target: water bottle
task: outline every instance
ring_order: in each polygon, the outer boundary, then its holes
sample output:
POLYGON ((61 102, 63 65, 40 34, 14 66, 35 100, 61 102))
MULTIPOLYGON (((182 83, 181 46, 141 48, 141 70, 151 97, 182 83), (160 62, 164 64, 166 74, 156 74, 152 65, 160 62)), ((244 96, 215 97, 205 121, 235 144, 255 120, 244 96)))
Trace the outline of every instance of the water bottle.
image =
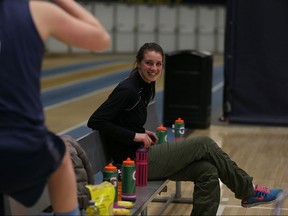
POLYGON ((117 180, 118 184, 118 201, 121 201, 122 200, 121 196, 122 198, 122 167, 121 169, 122 165, 123 164, 116 164, 117 169, 118 173, 118 182, 117 180))
POLYGON ((95 201, 94 200, 90 200, 89 202, 89 206, 86 208, 85 213, 86 216, 99 216, 99 211, 95 204, 95 201))
POLYGON ((102 172, 103 174, 103 181, 107 181, 111 183, 114 187, 115 189, 115 193, 114 204, 117 203, 118 199, 118 174, 117 167, 115 166, 111 163, 110 163, 106 166, 105 166, 102 172))
POLYGON ((148 150, 149 149, 141 147, 143 148, 139 148, 136 153, 136 186, 146 186, 148 182, 148 150))
POLYGON ((157 144, 167 143, 167 128, 162 125, 161 124, 158 128, 157 126, 156 133, 157 138, 158 136, 158 140, 157 144))
POLYGON ((183 140, 184 139, 185 131, 185 127, 184 120, 182 120, 179 116, 179 118, 175 120, 174 129, 174 131, 175 141, 179 140, 183 140))
POLYGON ((136 200, 136 179, 135 172, 136 174, 135 162, 129 158, 126 159, 128 160, 123 161, 122 166, 122 193, 121 197, 123 201, 130 201, 135 202, 136 200))

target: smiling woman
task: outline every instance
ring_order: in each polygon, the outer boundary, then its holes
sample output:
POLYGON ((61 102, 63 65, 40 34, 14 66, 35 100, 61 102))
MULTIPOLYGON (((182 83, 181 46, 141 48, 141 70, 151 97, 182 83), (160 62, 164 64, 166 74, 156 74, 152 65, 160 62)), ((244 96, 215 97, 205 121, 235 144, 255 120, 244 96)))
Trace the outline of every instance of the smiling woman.
POLYGON ((107 99, 91 116, 88 121, 88 127, 98 130, 104 139, 110 154, 112 156, 114 165, 118 166, 128 158, 135 160, 137 149, 143 146, 148 149, 148 180, 160 180, 167 179, 175 181, 187 181, 194 182, 194 186, 193 207, 191 215, 216 215, 217 210, 220 202, 220 193, 219 178, 234 193, 236 198, 242 199, 241 205, 244 207, 251 207, 256 205, 268 203, 275 200, 281 189, 270 189, 263 187, 253 185, 252 178, 231 159, 211 138, 203 136, 192 137, 182 140, 159 145, 155 145, 158 139, 155 133, 144 128, 147 116, 147 109, 148 103, 155 97, 155 84, 156 80, 162 72, 162 66, 164 59, 164 53, 161 47, 155 43, 145 43, 139 50, 136 56, 135 66, 129 77, 119 83, 107 99))
POLYGON ((148 131, 143 128, 143 126, 146 122, 147 108, 149 102, 154 99, 156 92, 155 93, 156 79, 161 75, 163 68, 164 52, 158 44, 154 43, 145 43, 139 50, 136 56, 136 60, 130 76, 121 82, 119 84, 113 91, 105 102, 93 113, 88 122, 88 127, 95 129, 101 128, 101 130, 105 133, 109 131, 113 133, 113 137, 107 137, 107 142, 112 145, 113 153, 115 162, 120 164, 128 156, 134 159, 136 150, 141 145, 142 141, 144 145, 147 149, 152 143, 157 143, 157 138, 154 132, 148 131), (129 148, 124 147, 124 145, 129 145, 129 148))

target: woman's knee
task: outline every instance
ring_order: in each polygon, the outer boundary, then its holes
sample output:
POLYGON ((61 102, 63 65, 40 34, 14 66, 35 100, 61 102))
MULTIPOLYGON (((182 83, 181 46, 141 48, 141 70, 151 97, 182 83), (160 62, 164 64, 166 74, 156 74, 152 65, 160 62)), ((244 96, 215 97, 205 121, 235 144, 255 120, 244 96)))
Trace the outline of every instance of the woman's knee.
POLYGON ((194 136, 196 137, 191 137, 186 139, 185 142, 192 143, 197 143, 203 145, 209 145, 214 144, 212 145, 216 144, 217 145, 215 141, 211 138, 207 136, 194 136))
MULTIPOLYGON (((208 161, 204 160, 201 160, 196 162, 197 169, 194 170, 195 174, 195 181, 204 182, 218 182, 219 176, 218 170, 217 169, 213 164, 208 161)), ((195 167, 195 163, 193 166, 195 167)))
POLYGON ((199 142, 201 146, 202 146, 207 150, 213 148, 213 149, 218 148, 219 148, 218 144, 211 138, 206 136, 199 136, 198 139, 198 144, 199 142))

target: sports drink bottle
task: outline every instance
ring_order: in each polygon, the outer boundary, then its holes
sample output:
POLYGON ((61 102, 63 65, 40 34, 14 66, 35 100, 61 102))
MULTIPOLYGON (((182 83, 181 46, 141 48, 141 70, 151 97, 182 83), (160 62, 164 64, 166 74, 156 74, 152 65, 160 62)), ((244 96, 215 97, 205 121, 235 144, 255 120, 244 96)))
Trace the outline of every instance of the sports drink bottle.
POLYGON ((117 165, 118 177, 118 201, 121 201, 122 199, 122 167, 121 169, 122 165, 123 164, 117 164, 116 167, 117 165))
POLYGON ((135 202, 136 200, 136 171, 135 162, 128 157, 122 164, 122 193, 121 197, 123 201, 130 201, 135 202))
POLYGON ((161 124, 158 128, 157 126, 156 133, 157 138, 158 136, 158 140, 157 144, 167 143, 167 128, 162 125, 161 124))
POLYGON ((111 183, 114 186, 115 190, 115 195, 114 204, 117 203, 118 199, 118 174, 117 167, 115 166, 111 163, 110 163, 106 166, 105 166, 102 172, 103 174, 103 181, 107 181, 111 183))
POLYGON ((183 140, 185 135, 185 125, 184 120, 179 117, 179 118, 175 120, 174 129, 174 131, 175 141, 179 140, 183 140))

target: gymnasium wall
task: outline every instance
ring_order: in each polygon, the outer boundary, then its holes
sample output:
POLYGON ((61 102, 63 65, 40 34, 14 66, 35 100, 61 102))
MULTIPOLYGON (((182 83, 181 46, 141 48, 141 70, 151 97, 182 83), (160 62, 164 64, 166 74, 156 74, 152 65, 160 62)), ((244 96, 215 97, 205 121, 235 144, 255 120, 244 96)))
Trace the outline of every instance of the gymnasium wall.
MULTIPOLYGON (((135 53, 144 42, 156 42, 160 44, 166 52, 185 49, 190 49, 203 50, 213 52, 223 53, 224 48, 225 10, 225 6, 220 4, 216 5, 212 4, 207 5, 195 4, 136 4, 114 3, 108 3, 88 1, 89 2, 80 2, 85 8, 94 14, 103 24, 107 30, 111 33, 112 39, 112 46, 104 53, 135 53)), ((48 52, 58 52, 81 53, 87 51, 76 48, 69 47, 53 38, 49 38, 46 48, 48 52)))

